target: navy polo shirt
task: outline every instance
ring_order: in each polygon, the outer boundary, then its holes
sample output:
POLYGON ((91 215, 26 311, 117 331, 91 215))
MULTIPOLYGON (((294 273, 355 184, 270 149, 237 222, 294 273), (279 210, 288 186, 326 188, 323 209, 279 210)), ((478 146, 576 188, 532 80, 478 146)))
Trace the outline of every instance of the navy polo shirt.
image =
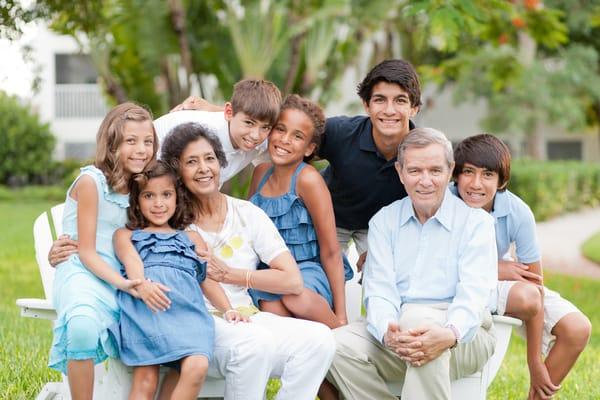
MULTIPOLYGON (((337 227, 353 230, 367 229, 370 218, 383 207, 397 200, 408 196, 394 167, 395 157, 388 161, 379 153, 375 145, 372 134, 372 124, 368 116, 360 116, 352 117, 340 116, 327 119, 325 132, 319 151, 319 157, 329 161, 329 166, 323 170, 323 175, 330 191, 332 198, 337 227)), ((410 129, 414 129, 414 124, 410 121, 410 129)))

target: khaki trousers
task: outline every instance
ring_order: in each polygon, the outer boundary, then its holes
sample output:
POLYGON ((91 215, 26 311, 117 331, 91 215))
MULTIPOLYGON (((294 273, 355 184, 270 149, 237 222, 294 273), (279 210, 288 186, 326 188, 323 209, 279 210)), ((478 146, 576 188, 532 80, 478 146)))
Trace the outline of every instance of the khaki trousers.
MULTIPOLYGON (((436 359, 420 367, 414 367, 403 361, 399 357, 371 335, 366 328, 366 321, 362 320, 334 330, 337 347, 336 354, 327 376, 328 380, 338 388, 341 398, 356 400, 376 399, 381 400, 397 400, 397 397, 390 392, 385 382, 404 382, 401 396, 402 400, 418 400, 451 399, 450 382, 480 371, 493 353, 496 341, 493 331, 491 315, 487 311, 483 322, 472 341, 460 344, 454 349, 445 351, 436 359)), ((446 323, 446 317, 448 304, 405 304, 402 308, 402 315, 399 322, 401 330, 415 328, 419 326, 435 324, 442 326, 446 323)))

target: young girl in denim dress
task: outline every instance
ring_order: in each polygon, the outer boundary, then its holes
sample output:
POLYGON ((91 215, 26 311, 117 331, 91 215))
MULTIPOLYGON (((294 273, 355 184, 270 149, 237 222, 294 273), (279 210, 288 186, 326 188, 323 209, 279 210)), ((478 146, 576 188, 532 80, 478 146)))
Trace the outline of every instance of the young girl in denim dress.
POLYGON ((153 399, 157 388, 159 368, 161 364, 173 365, 180 370, 180 377, 171 398, 182 399, 196 399, 206 375, 214 344, 214 322, 205 305, 203 294, 223 313, 226 320, 233 322, 243 320, 238 312, 231 309, 231 305, 219 283, 206 278, 206 263, 199 258, 196 252, 207 248, 199 233, 181 230, 194 220, 194 215, 184 207, 181 191, 177 189, 177 175, 167 164, 157 160, 148 166, 144 172, 133 176, 130 182, 130 205, 128 213, 129 220, 125 228, 118 229, 114 237, 116 253, 124 266, 124 273, 128 278, 142 281, 136 288, 137 297, 124 291, 118 292, 118 303, 120 307, 120 322, 111 327, 111 332, 119 346, 121 359, 125 365, 134 366, 131 397, 153 399))
POLYGON ((299 266, 304 282, 304 291, 298 295, 276 295, 257 290, 250 291, 254 301, 261 310, 287 316, 292 316, 324 323, 332 329, 347 323, 345 300, 345 280, 352 279, 353 271, 342 253, 336 235, 335 220, 331 198, 325 182, 317 170, 305 162, 311 159, 317 148, 324 130, 325 120, 322 110, 315 104, 297 95, 290 95, 284 100, 279 118, 270 135, 268 144, 271 162, 256 166, 252 181, 250 201, 265 211, 275 224, 299 266))

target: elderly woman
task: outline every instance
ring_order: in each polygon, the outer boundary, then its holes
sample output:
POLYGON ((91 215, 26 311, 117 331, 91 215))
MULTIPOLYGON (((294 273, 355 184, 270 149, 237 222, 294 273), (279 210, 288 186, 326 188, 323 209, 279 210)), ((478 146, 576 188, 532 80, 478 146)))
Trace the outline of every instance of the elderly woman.
POLYGON ((206 257, 208 261, 208 276, 221 282, 234 308, 250 312, 252 323, 231 325, 220 318, 215 318, 215 356, 211 364, 211 371, 226 378, 226 399, 262 399, 269 375, 280 376, 282 384, 277 399, 314 399, 321 381, 326 373, 335 349, 331 331, 324 325, 308 321, 277 316, 254 308, 247 289, 254 288, 280 294, 297 293, 302 290, 302 280, 295 262, 275 226, 263 211, 249 202, 224 195, 219 190, 219 174, 226 161, 220 142, 197 124, 184 124, 175 128, 166 138, 162 147, 161 158, 178 170, 190 204, 196 214, 196 222, 189 228, 197 231, 212 250, 206 257), (256 270, 260 261, 269 265, 270 269, 256 270))
MULTIPOLYGON (((275 226, 263 211, 249 202, 224 195, 219 190, 220 171, 227 163, 219 140, 199 125, 191 123, 177 126, 166 138, 162 146, 161 157, 179 172, 186 195, 185 204, 192 208, 196 221, 188 228, 199 232, 211 250, 202 256, 208 261, 208 276, 221 283, 233 307, 250 316, 250 323, 231 324, 219 317, 215 317, 215 342, 214 357, 209 364, 209 376, 224 377, 226 381, 225 399, 263 399, 269 376, 281 376, 281 386, 276 399, 314 399, 335 353, 335 345, 331 331, 324 325, 310 321, 278 316, 255 308, 248 293, 249 287, 279 294, 297 294, 303 287, 298 267, 275 226), (270 269, 256 270, 261 261, 268 265, 270 269)), ((74 250, 58 241, 51 251, 50 258, 54 263, 74 250)), ((167 398, 174 379, 171 374, 161 394, 161 398, 167 398)), ((207 300, 210 309, 214 309, 207 300)))

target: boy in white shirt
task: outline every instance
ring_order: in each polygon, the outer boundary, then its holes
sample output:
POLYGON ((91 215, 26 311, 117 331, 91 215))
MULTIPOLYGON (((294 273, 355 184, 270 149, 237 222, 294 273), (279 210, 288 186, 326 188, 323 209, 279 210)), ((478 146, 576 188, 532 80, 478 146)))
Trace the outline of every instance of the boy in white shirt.
POLYGON ((206 111, 184 110, 180 107, 174 109, 183 111, 172 112, 154 120, 154 124, 160 144, 165 137, 174 127, 183 123, 195 122, 205 127, 218 137, 222 145, 228 164, 221 171, 221 184, 227 181, 256 159, 260 162, 268 158, 266 139, 278 117, 282 99, 279 89, 272 83, 267 81, 246 79, 234 84, 234 89, 230 102, 225 103, 223 111, 210 112, 206 111))

